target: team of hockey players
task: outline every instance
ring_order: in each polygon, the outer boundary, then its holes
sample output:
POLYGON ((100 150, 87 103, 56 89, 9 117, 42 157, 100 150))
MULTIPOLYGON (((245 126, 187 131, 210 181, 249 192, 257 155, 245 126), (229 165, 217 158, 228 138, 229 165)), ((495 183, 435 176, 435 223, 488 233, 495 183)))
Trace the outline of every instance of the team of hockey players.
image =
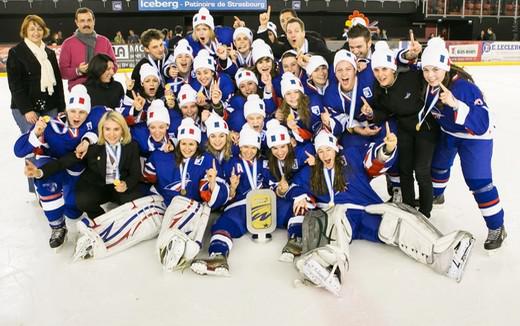
MULTIPOLYGON (((142 39, 147 54, 127 79, 127 93, 118 108, 90 107, 89 96, 81 85, 74 87, 67 99, 66 112, 49 121, 40 120, 30 132, 20 137, 14 146, 17 157, 35 156, 36 167, 45 170, 45 165, 74 151, 81 158, 98 139, 98 122, 105 113, 113 109, 123 115, 139 148, 142 166, 142 186, 149 196, 121 206, 103 215, 84 217, 79 224, 80 237, 76 247, 76 258, 104 257, 158 235, 156 253, 166 271, 189 267, 200 275, 230 275, 228 260, 235 239, 246 233, 246 197, 249 192, 259 189, 271 189, 276 195, 276 225, 287 230, 287 243, 281 250, 280 260, 294 263, 306 282, 338 293, 349 261, 348 246, 354 238, 395 245, 407 255, 444 275, 459 281, 475 240, 469 233, 457 230, 444 236, 430 223, 421 198, 418 211, 410 205, 384 202, 369 184, 373 178, 386 174, 393 181, 391 186, 398 188, 400 130, 392 113, 379 121, 373 84, 382 82, 378 71, 396 75, 402 69, 415 70, 421 76, 422 94, 412 94, 424 100, 422 111, 410 117, 419 128, 427 121, 441 127, 431 163, 432 199, 443 198, 455 156, 459 154, 465 181, 473 194, 489 231, 484 247, 489 250, 500 248, 505 235, 504 215, 491 172, 493 122, 481 92, 468 75, 453 67, 442 39, 432 39, 422 53, 422 61, 416 61, 422 47, 413 41, 409 48, 396 53, 379 44, 373 53, 369 37, 350 37, 349 46, 334 53, 316 46, 318 40, 308 35, 301 44, 292 34, 305 31, 298 18, 288 20, 286 44, 276 40, 277 31, 267 12, 261 15, 261 28, 255 33, 238 20, 234 28, 215 26, 209 10, 202 8, 193 18, 193 33, 180 41, 172 53, 165 53, 161 33, 155 30, 144 31, 142 39), (328 244, 309 248, 305 223, 320 211, 331 227, 328 244), (207 226, 211 229, 208 257, 202 258, 203 236, 207 226), (215 223, 208 225, 210 214, 216 215, 215 223)), ((48 176, 30 168, 25 172, 34 177, 40 202, 52 230, 50 247, 62 246, 66 234, 65 217, 78 220, 83 214, 76 205, 74 195, 77 180, 85 166, 79 163, 61 172, 48 176)), ((367 33, 366 24, 358 21, 356 29, 367 33)), ((109 180, 117 187, 118 177, 109 180)))

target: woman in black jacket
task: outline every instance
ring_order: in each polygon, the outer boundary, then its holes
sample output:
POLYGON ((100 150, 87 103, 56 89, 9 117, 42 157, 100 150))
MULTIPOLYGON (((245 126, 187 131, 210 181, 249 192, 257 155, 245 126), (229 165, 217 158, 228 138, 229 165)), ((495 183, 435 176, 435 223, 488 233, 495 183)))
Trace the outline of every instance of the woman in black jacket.
POLYGON ((374 111, 366 103, 361 111, 376 123, 392 118, 396 119, 398 130, 397 135, 398 139, 399 169, 402 197, 403 202, 411 206, 415 206, 414 173, 419 187, 419 211, 427 217, 430 217, 433 201, 433 188, 431 176, 431 165, 434 151, 440 132, 440 128, 434 118, 426 113, 430 111, 425 106, 425 83, 422 79, 422 72, 411 67, 396 67, 396 57, 385 42, 378 42, 371 63, 377 82, 374 88, 374 111))
POLYGON ((122 84, 113 79, 114 73, 114 67, 115 65, 112 58, 105 54, 99 54, 95 55, 89 62, 87 74, 88 76, 85 86, 91 99, 91 106, 102 105, 111 108, 116 108, 120 106, 120 102, 124 96, 124 90, 122 84))
MULTIPOLYGON (((11 94, 11 104, 12 114, 22 134, 28 132, 40 116, 56 116, 58 112, 64 111, 65 106, 63 84, 56 56, 53 50, 45 46, 43 39, 49 35, 49 31, 43 19, 36 15, 27 15, 24 20, 20 29, 20 36, 24 40, 9 50, 6 67, 9 87, 11 94)), ((29 185, 30 192, 34 192, 34 186, 30 180, 29 185)))
MULTIPOLYGON (((133 141, 128 127, 122 115, 115 111, 108 111, 101 119, 98 127, 99 139, 97 143, 90 146, 84 158, 78 158, 75 153, 71 153, 55 161, 50 162, 38 169, 30 162, 24 171, 28 177, 40 178, 54 174, 81 161, 86 164, 86 169, 81 175, 75 188, 76 204, 78 209, 85 212, 92 220, 105 212, 100 205, 109 202, 114 202, 121 205, 125 203, 144 196, 139 187, 139 181, 141 177, 141 169, 138 144, 133 141)), ((62 235, 59 240, 63 243, 67 232, 64 226, 61 231, 62 235)))

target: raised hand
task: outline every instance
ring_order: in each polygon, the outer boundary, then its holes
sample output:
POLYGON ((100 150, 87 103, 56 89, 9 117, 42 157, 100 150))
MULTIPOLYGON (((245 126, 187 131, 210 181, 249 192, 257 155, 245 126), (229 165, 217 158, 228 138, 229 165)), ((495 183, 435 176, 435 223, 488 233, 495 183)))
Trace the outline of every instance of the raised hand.
POLYGON ((231 139, 234 144, 236 145, 240 144, 239 143, 240 136, 239 133, 235 131, 231 131, 230 134, 231 139))
POLYGON ((215 105, 219 104, 222 98, 222 92, 219 86, 219 79, 215 79, 213 83, 211 84, 210 89, 211 99, 213 104, 215 105))
POLYGON ((34 132, 36 137, 40 137, 43 133, 47 126, 47 122, 44 120, 47 120, 43 117, 40 117, 35 123, 34 132))
POLYGON ((307 159, 303 162, 310 166, 314 166, 316 162, 315 156, 311 154, 306 151, 305 152, 306 156, 307 154, 307 159))
POLYGON ((363 100, 363 105, 361 108, 361 113, 363 114, 369 119, 373 118, 373 110, 370 105, 363 96, 361 96, 362 102, 363 100))
POLYGON ((42 171, 35 166, 31 161, 27 160, 25 160, 25 164, 24 173, 28 178, 41 178, 43 175, 42 171))
POLYGON ((299 51, 296 57, 298 65, 304 69, 306 68, 308 63, 310 59, 310 55, 306 54, 305 54, 301 51, 299 51))
POLYGON ((451 91, 445 86, 441 83, 439 85, 442 91, 439 96, 439 98, 443 104, 445 104, 453 108, 457 109, 458 107, 458 101, 453 95, 451 91))
POLYGON ((413 31, 411 28, 409 31, 410 38, 410 42, 408 47, 408 51, 406 55, 406 59, 411 60, 413 60, 417 58, 421 52, 422 51, 422 47, 420 43, 415 40, 413 31))
POLYGON ((142 111, 144 107, 145 103, 145 99, 138 93, 137 93, 133 90, 132 89, 133 101, 133 107, 138 111, 142 111))
POLYGON ((276 191, 277 193, 280 197, 285 195, 289 189, 289 185, 283 174, 280 181, 277 186, 276 191))
POLYGON ((168 69, 168 74, 171 78, 175 78, 177 77, 179 72, 177 66, 175 64, 171 64, 168 69))
POLYGON ((268 92, 268 93, 272 93, 272 77, 270 73, 268 72, 263 72, 261 75, 261 80, 264 84, 264 90, 268 92))
POLYGON ((232 198, 235 196, 237 187, 238 187, 240 180, 240 176, 236 174, 235 173, 235 169, 233 166, 232 171, 232 173, 229 179, 230 183, 230 197, 232 198))
POLYGON ((227 60, 228 56, 227 46, 223 44, 222 44, 217 47, 216 52, 217 55, 220 60, 227 60))
POLYGON ((265 27, 266 28, 270 19, 271 10, 271 6, 269 4, 267 11, 260 14, 259 17, 259 23, 261 27, 265 27))
POLYGON ((208 180, 210 190, 213 191, 214 188, 216 183, 217 174, 216 163, 215 159, 213 159, 212 166, 212 168, 206 170, 206 172, 205 179, 208 180))
POLYGON ((201 113, 201 120, 204 124, 207 119, 208 119, 211 114, 212 113, 208 110, 203 110, 201 113))
POLYGON ((330 114, 327 108, 325 106, 324 108, 324 112, 321 113, 320 116, 323 126, 327 128, 330 132, 331 129, 330 119, 331 120, 330 114))
POLYGON ((236 29, 240 27, 244 27, 246 26, 245 22, 240 19, 239 17, 235 16, 234 15, 234 19, 233 28, 236 29))
POLYGON ((135 85, 135 80, 131 79, 128 75, 127 73, 124 74, 125 78, 125 83, 127 90, 132 90, 135 85))
POLYGON ((388 153, 392 153, 396 147, 397 145, 397 137, 390 129, 388 121, 387 120, 385 124, 386 128, 386 135, 384 139, 385 147, 385 152, 388 153))

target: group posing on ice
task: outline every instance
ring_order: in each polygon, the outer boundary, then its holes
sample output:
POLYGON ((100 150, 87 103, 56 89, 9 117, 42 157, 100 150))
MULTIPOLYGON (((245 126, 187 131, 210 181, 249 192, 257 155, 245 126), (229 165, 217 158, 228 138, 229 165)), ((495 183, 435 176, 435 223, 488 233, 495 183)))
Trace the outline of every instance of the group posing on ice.
POLYGON ((497 250, 505 239, 504 214, 492 177, 491 164, 494 125, 483 95, 469 74, 452 63, 442 38, 432 38, 425 49, 411 37, 408 48, 394 51, 383 40, 372 46, 366 16, 353 15, 346 45, 336 52, 330 51, 318 34, 305 32, 304 24, 291 9, 281 12, 280 21, 285 35, 278 36, 276 25, 270 22, 270 10, 260 15, 260 27, 255 33, 236 17, 233 27, 215 26, 209 10, 202 8, 193 16, 193 33, 180 40, 172 53, 165 53, 162 32, 151 28, 140 35, 146 54, 126 80, 126 91, 112 78, 118 66, 111 50, 102 50, 103 37, 94 33, 94 14, 87 8, 80 8, 76 14, 77 32, 63 44, 58 70, 69 80, 70 91, 65 99, 55 58, 40 42, 47 28, 39 16, 27 16, 20 32, 24 40, 10 51, 7 66, 15 120, 26 119, 26 129, 14 145, 15 156, 26 158, 25 175, 34 179, 35 190, 51 229, 50 248, 60 248, 67 238, 66 219, 79 219, 75 259, 101 258, 126 249, 142 241, 156 237, 156 257, 167 271, 188 268, 201 275, 231 275, 228 261, 235 239, 247 234, 247 194, 262 189, 271 189, 276 199, 276 226, 287 231, 287 244, 281 249, 280 261, 293 262, 305 282, 339 294, 349 262, 348 244, 356 238, 391 245, 437 272, 459 281, 476 239, 465 230, 442 234, 428 220, 434 203, 442 203, 455 157, 458 153, 464 178, 481 212, 489 232, 483 248, 497 250), (21 59, 24 53, 35 56, 41 67, 40 87, 36 91, 39 103, 33 103, 23 80, 27 62, 21 59), (392 199, 387 203, 372 189, 371 180, 385 174, 392 199), (200 253, 206 228, 210 228, 208 257, 200 253), (85 51, 70 56, 71 49, 76 41, 85 51), (112 201, 117 207, 106 212, 101 205, 112 201), (414 191, 415 179, 419 186, 418 200, 414 191), (211 213, 218 217, 209 225, 211 213))

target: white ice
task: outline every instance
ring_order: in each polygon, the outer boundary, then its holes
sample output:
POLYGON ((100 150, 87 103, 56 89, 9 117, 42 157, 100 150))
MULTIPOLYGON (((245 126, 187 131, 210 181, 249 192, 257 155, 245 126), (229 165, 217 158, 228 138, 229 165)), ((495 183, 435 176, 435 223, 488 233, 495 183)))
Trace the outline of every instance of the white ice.
MULTIPOLYGON (((285 240, 285 232, 277 231, 272 242, 265 244, 253 243, 247 235, 236 241, 229 260, 232 276, 228 278, 202 277, 187 270, 183 273, 163 273, 154 253, 154 240, 144 243, 112 257, 95 261, 70 262, 74 245, 70 242, 57 254, 48 248, 49 228, 40 208, 26 189, 22 159, 15 158, 12 149, 19 132, 9 110, 10 97, 6 78, 0 78, 0 121, 4 121, 0 133, 1 170, 0 207, 0 325, 264 325, 520 325, 520 279, 519 206, 520 159, 518 143, 520 120, 520 67, 468 67, 483 91, 490 109, 497 113, 494 155, 494 181, 499 190, 509 235, 502 249, 490 257, 483 248, 487 230, 477 207, 463 180, 457 159, 446 194, 447 202, 443 207, 434 209, 431 221, 443 231, 463 229, 473 233, 477 242, 461 283, 457 283, 408 258, 396 248, 364 241, 354 241, 351 246, 351 267, 339 299, 323 290, 305 287, 295 288, 292 281, 298 277, 293 265, 276 261, 285 240)), ((373 182, 379 193, 386 199, 383 179, 373 182)))

